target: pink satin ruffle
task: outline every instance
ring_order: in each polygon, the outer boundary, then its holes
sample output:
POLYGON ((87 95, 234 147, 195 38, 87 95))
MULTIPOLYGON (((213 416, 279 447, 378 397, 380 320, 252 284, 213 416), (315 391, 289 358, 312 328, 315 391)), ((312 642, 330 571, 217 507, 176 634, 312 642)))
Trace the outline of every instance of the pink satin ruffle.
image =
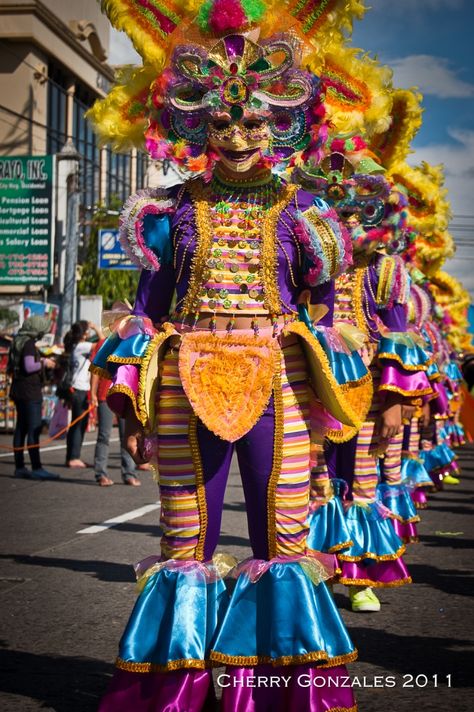
POLYGON ((392 586, 397 584, 410 583, 411 579, 407 567, 401 557, 395 560, 381 561, 371 563, 365 566, 357 562, 352 562, 340 561, 341 575, 341 582, 353 585, 369 585, 369 582, 377 586, 392 586))
POLYGON ((224 673, 218 674, 217 683, 223 688, 221 707, 221 712, 329 712, 336 709, 340 712, 355 710, 355 702, 346 668, 342 666, 324 669, 308 665, 286 666, 260 665, 253 668, 227 667, 224 673))
POLYGON ((426 391, 432 387, 426 375, 425 371, 416 371, 412 372, 404 371, 402 367, 397 364, 390 363, 382 366, 381 373, 381 378, 379 388, 381 390, 394 390, 408 396, 412 394, 416 396, 417 394, 424 395, 426 391))
POLYGON ((395 518, 392 522, 397 535, 406 543, 414 541, 418 538, 418 534, 416 524, 412 522, 402 522, 396 519, 395 518))
POLYGON ((214 689, 212 683, 212 672, 208 670, 184 670, 164 672, 138 673, 116 669, 108 689, 101 701, 97 712, 184 712, 211 712, 214 708, 214 689))

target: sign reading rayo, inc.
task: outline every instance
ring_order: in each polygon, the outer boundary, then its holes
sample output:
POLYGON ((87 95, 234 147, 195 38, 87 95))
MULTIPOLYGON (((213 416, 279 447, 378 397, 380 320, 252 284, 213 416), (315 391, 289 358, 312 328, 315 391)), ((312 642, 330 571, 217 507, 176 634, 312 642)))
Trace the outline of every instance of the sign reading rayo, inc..
POLYGON ((50 285, 52 280, 51 260, 52 244, 53 156, 0 157, 0 285, 26 284, 31 285, 50 285))
POLYGON ((119 229, 108 228, 99 230, 98 235, 98 265, 99 269, 137 269, 136 265, 132 263, 120 244, 119 237, 119 229))

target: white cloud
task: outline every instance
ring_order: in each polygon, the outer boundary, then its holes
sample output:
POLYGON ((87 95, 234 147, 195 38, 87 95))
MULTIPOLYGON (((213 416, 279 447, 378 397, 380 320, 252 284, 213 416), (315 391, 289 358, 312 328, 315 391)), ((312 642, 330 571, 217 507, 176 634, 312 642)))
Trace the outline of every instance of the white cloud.
POLYGON ((110 31, 109 52, 108 63, 112 65, 129 64, 141 64, 141 57, 135 50, 128 36, 123 32, 119 32, 112 27, 110 31))
POLYGON ((389 61, 394 73, 394 85, 401 87, 417 86, 423 94, 436 96, 440 98, 469 98, 474 97, 474 85, 459 78, 450 61, 445 58, 428 55, 410 55, 389 61))
POLYGON ((445 186, 448 190, 451 209, 454 216, 451 225, 453 238, 459 240, 456 257, 448 262, 445 267, 452 274, 460 279, 474 298, 474 130, 468 130, 453 128, 449 128, 448 133, 455 143, 433 144, 419 148, 408 158, 410 165, 417 165, 423 160, 435 165, 443 163, 445 167, 445 186), (455 226, 467 225, 472 230, 455 230, 455 226))

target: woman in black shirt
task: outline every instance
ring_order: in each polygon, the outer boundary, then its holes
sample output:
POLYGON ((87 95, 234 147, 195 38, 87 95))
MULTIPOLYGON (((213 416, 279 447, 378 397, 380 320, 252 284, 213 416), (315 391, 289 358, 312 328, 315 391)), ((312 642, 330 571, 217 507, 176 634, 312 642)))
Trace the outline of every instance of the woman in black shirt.
POLYGON ((54 368, 55 364, 53 360, 40 357, 35 344, 47 331, 49 327, 49 320, 43 317, 34 316, 25 320, 21 328, 12 343, 9 356, 9 371, 13 377, 10 397, 14 401, 17 413, 16 424, 13 440, 15 463, 15 476, 42 480, 51 479, 58 479, 58 475, 49 472, 42 467, 38 445, 42 424, 42 397, 43 371, 44 367, 54 368), (24 453, 25 438, 29 447, 29 454, 32 468, 31 472, 25 465, 24 453))

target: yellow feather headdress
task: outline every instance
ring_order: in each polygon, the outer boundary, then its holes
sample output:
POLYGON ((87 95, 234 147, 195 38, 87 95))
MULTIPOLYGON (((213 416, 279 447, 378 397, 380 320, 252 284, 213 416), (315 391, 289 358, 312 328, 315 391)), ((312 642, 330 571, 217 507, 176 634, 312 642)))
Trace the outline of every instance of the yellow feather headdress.
POLYGON ((325 53, 318 50, 306 58, 305 63, 309 70, 320 77, 325 94, 326 115, 330 122, 334 133, 341 136, 347 136, 358 134, 364 137, 370 137, 373 133, 386 132, 391 122, 392 99, 391 92, 392 71, 359 49, 341 46, 325 53))
POLYGON ((385 168, 390 169, 395 164, 405 161, 411 151, 410 146, 421 125, 423 110, 421 106, 422 95, 414 90, 395 89, 392 94, 392 104, 390 125, 385 132, 374 134, 369 147, 378 158, 385 168))

